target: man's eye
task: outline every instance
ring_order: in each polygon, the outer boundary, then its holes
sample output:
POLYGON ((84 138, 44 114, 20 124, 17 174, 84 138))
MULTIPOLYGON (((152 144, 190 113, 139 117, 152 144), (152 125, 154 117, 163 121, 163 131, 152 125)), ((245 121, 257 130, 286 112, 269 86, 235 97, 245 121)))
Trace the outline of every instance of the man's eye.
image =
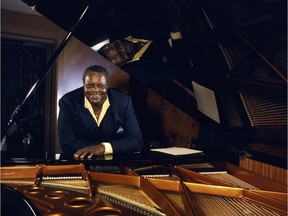
POLYGON ((105 89, 106 85, 98 85, 98 88, 103 89, 105 89))

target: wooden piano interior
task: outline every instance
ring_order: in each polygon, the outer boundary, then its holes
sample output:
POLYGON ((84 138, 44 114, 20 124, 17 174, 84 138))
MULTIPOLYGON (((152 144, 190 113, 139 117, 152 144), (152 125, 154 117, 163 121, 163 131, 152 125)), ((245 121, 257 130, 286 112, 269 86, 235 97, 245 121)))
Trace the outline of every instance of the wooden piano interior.
POLYGON ((85 168, 84 164, 64 165, 58 165, 12 166, 1 167, 1 184, 18 191, 32 202, 41 215, 172 215, 244 215, 287 215, 287 199, 286 186, 266 179, 256 174, 228 163, 216 164, 205 162, 172 166, 156 165, 132 168, 120 166, 113 166, 113 173, 110 166, 92 166, 85 168))

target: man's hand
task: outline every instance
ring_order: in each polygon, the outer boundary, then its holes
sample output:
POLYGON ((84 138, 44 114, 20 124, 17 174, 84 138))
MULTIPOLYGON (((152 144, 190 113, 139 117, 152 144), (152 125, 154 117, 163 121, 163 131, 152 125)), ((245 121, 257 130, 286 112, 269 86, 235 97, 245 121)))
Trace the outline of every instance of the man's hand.
POLYGON ((103 155, 105 151, 105 147, 102 145, 101 144, 97 145, 89 146, 79 149, 74 155, 75 158, 80 158, 82 159, 86 157, 90 159, 91 158, 94 156, 101 155, 103 155))

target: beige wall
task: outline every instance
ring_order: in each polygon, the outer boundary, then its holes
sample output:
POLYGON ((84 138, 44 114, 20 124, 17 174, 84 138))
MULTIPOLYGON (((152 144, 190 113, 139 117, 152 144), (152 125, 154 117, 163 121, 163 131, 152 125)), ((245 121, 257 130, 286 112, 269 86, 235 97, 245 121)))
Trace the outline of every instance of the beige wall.
MULTIPOLYGON (((69 91, 82 85, 82 80, 81 80, 84 69, 93 64, 99 64, 106 67, 111 73, 112 79, 111 86, 123 89, 123 90, 128 91, 129 80, 129 76, 124 72, 99 55, 89 47, 77 39, 73 36, 57 58, 53 67, 52 74, 52 88, 51 86, 53 102, 51 100, 51 107, 53 115, 51 120, 53 131, 51 131, 52 139, 52 143, 55 143, 55 151, 60 152, 59 142, 57 138, 57 127, 58 105, 57 105, 59 98, 69 91)), ((1 34, 6 36, 21 37, 31 37, 31 40, 38 40, 42 42, 53 43, 54 47, 54 51, 57 49, 68 33, 63 30, 49 20, 42 16, 21 13, 4 10, 1 10, 1 34)))

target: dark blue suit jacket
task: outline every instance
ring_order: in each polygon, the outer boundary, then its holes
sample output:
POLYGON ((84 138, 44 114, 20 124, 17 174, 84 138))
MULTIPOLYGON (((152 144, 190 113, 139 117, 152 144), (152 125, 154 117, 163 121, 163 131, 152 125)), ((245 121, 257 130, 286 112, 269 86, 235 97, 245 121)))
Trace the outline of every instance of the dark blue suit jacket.
POLYGON ((65 94, 59 101, 60 112, 58 119, 58 127, 60 143, 64 153, 74 153, 79 149, 86 146, 98 144, 102 142, 107 142, 111 143, 113 150, 113 154, 126 153, 130 153, 143 150, 143 139, 133 107, 131 98, 126 94, 114 89, 109 89, 108 94, 110 105, 99 127, 98 126, 90 113, 84 106, 84 91, 82 87, 65 94))

